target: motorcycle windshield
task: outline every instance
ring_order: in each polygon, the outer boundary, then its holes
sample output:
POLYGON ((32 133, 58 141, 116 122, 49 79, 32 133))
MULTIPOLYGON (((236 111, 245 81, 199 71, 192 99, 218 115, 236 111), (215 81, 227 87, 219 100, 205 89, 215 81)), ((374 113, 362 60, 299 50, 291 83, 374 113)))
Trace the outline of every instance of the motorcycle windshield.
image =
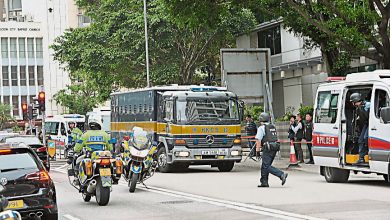
POLYGON ((91 148, 92 151, 103 151, 104 149, 104 145, 102 144, 92 144, 87 146, 90 148, 91 148))

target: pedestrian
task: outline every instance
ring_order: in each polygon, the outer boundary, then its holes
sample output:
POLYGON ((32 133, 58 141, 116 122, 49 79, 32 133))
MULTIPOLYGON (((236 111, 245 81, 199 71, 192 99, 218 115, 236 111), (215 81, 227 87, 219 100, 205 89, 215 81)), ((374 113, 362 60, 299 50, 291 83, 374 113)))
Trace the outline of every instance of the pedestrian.
POLYGON ((314 164, 314 161, 312 151, 312 138, 313 126, 312 117, 311 113, 306 113, 305 119, 306 121, 304 125, 304 137, 307 143, 308 153, 309 151, 309 156, 310 160, 305 164, 314 164))
POLYGON ((299 114, 297 114, 296 119, 297 119, 296 126, 291 125, 291 128, 295 134, 294 146, 297 158, 297 159, 299 162, 300 163, 304 163, 303 152, 301 145, 301 142, 303 138, 304 132, 304 130, 302 122, 302 116, 299 114))
POLYGON ((288 137, 290 141, 295 141, 295 133, 292 128, 293 127, 297 126, 296 125, 296 121, 295 123, 296 118, 293 114, 291 117, 290 115, 290 126, 288 132, 288 137))
POLYGON ((251 115, 247 115, 246 119, 246 123, 245 130, 246 134, 249 138, 248 139, 248 145, 250 149, 250 155, 248 156, 252 157, 255 156, 255 148, 254 148, 256 143, 255 138, 254 138, 257 132, 257 128, 256 124, 253 119, 251 115))
POLYGON ((264 112, 260 114, 260 125, 257 131, 256 138, 256 154, 259 155, 261 150, 263 151, 262 157, 261 176, 260 181, 260 185, 257 187, 269 187, 268 179, 270 173, 280 178, 282 182, 282 185, 284 185, 286 181, 288 174, 272 166, 276 154, 280 149, 280 143, 277 142, 278 138, 276 128, 273 124, 270 123, 270 117, 268 113, 264 112))

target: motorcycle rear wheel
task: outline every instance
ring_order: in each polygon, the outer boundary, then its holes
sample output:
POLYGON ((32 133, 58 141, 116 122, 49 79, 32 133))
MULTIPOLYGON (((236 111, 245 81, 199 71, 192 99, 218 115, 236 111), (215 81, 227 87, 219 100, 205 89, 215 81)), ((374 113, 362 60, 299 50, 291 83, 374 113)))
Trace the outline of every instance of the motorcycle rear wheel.
POLYGON ((130 185, 129 191, 130 193, 134 193, 136 188, 137 182, 139 177, 139 173, 133 173, 131 179, 129 180, 130 182, 129 187, 130 185))
POLYGON ((97 178, 96 190, 95 195, 96 193, 96 201, 99 205, 100 206, 105 206, 109 203, 110 195, 110 188, 108 187, 104 187, 103 188, 102 183, 100 178, 97 178))

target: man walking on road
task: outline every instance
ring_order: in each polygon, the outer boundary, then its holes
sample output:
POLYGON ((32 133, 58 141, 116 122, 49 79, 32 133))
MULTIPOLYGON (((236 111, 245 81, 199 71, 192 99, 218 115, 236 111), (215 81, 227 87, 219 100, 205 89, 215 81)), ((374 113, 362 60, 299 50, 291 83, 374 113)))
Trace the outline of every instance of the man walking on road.
POLYGON ((280 144, 276 141, 278 140, 276 128, 273 124, 270 124, 270 115, 264 111, 260 116, 260 120, 261 124, 257 130, 256 139, 256 153, 260 154, 261 149, 263 151, 262 158, 261 174, 260 185, 257 187, 269 187, 268 180, 270 173, 280 178, 282 182, 282 185, 284 185, 286 181, 288 174, 272 166, 276 154, 280 149, 280 144))
POLYGON ((306 121, 304 125, 304 137, 307 143, 308 150, 309 152, 310 160, 305 164, 314 164, 313 156, 312 151, 312 136, 313 128, 312 115, 309 113, 307 113, 305 117, 306 121))

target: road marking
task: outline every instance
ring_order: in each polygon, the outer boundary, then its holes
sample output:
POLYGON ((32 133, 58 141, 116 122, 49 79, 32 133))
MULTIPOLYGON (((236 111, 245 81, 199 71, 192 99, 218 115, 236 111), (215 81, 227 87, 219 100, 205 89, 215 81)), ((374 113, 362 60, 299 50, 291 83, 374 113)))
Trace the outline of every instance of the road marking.
POLYGON ((53 170, 57 170, 55 171, 60 170, 61 170, 67 167, 68 165, 69 164, 65 164, 61 166, 53 169, 53 170))
POLYGON ((80 220, 80 219, 73 216, 69 214, 64 215, 62 216, 70 220, 80 220))
MULTIPOLYGON (((303 220, 301 219, 310 220, 322 220, 322 219, 305 215, 298 214, 279 210, 275 209, 267 208, 260 206, 252 205, 238 202, 234 202, 226 200, 216 199, 208 197, 187 193, 165 189, 164 188, 154 187, 149 186, 146 188, 140 185, 136 187, 143 188, 143 190, 161 194, 195 201, 228 208, 250 213, 268 216, 277 218, 281 219, 292 220, 303 220)), ((127 184, 121 183, 119 184, 127 187, 127 184)))

